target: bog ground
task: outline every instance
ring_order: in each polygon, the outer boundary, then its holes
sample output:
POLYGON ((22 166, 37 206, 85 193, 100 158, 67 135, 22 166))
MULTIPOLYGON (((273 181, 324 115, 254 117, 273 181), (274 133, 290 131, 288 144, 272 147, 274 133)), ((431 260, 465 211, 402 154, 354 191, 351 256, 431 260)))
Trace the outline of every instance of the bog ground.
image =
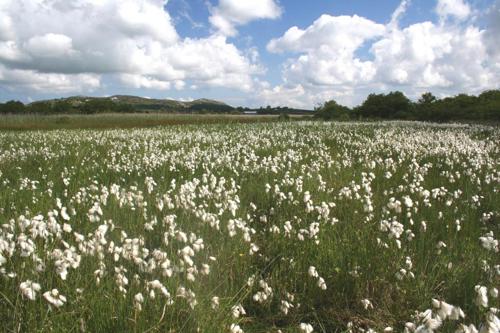
POLYGON ((500 262, 498 238, 500 231, 500 131, 499 127, 410 123, 289 123, 187 125, 141 129, 0 132, 0 332, 419 332, 499 333, 499 300, 500 262))

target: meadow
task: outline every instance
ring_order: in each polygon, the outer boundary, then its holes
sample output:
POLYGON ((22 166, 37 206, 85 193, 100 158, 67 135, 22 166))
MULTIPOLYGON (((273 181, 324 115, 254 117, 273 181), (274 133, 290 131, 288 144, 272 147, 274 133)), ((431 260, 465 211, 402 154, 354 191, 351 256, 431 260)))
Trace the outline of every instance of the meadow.
MULTIPOLYGON (((278 120, 278 116, 264 115, 224 114, 200 114, 178 113, 107 113, 90 115, 80 114, 64 114, 60 115, 54 114, 50 115, 36 114, 12 115, 0 115, 0 130, 20 131, 31 130, 83 129, 117 129, 140 128, 148 128, 162 126, 205 124, 244 123, 269 122, 278 120)), ((290 117, 300 118, 300 116, 292 116, 290 117)))
MULTIPOLYGON (((150 128, 122 129, 60 129, 49 131, 0 131, 0 332, 307 332, 495 333, 500 331, 498 287, 500 280, 500 260, 498 238, 500 231, 500 128, 482 125, 445 125, 411 122, 351 123, 297 122, 190 124, 150 128)), ((11 124, 3 129, 24 129, 11 124)))

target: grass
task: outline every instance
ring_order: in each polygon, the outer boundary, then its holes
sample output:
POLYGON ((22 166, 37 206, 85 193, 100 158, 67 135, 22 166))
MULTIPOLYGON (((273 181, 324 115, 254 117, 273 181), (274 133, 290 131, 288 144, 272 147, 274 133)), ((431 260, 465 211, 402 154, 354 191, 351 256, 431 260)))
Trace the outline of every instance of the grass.
MULTIPOLYGON (((343 332, 370 328, 381 331, 388 326, 403 332, 405 322, 423 323, 413 315, 431 308, 432 297, 461 307, 467 316, 459 322, 480 326, 488 309, 475 305, 475 286, 498 287, 499 254, 485 248, 479 238, 492 230, 498 238, 500 209, 498 128, 405 123, 339 124, 311 123, 189 124, 185 123, 220 119, 212 115, 205 118, 149 115, 140 117, 140 125, 159 118, 174 124, 177 120, 186 125, 138 129, 29 131, 0 131, 0 252, 7 260, 0 267, 0 332, 229 332, 231 323, 239 325, 245 332, 299 332, 299 323, 310 323, 316 332, 343 332), (81 255, 78 267, 69 267, 66 281, 58 273, 57 249, 69 250, 68 256, 81 255), (68 300, 61 308, 51 307, 41 294, 56 287, 68 300), (18 285, 27 279, 42 285, 34 302, 23 296, 18 285), (157 290, 154 300, 149 298, 148 282, 158 279, 172 296, 173 304, 157 290), (192 256, 193 267, 181 252, 186 246, 195 247, 196 240, 202 239, 204 246, 192 256), (116 268, 126 268, 126 295, 118 289, 116 268), (256 302, 254 296, 266 290, 258 281, 263 280, 272 290, 266 302, 256 302), (308 276, 309 266, 314 266, 327 285, 326 291, 318 287, 318 277, 308 276), (241 303, 247 314, 233 318, 232 307, 241 303), (134 296, 140 292, 145 299, 140 312, 134 305, 134 296), (61 206, 75 211, 67 222, 62 218, 61 206), (168 277, 161 266, 168 257, 173 276, 168 277), (392 197, 401 202, 400 210, 387 206, 392 197), (103 239, 97 231, 101 224, 109 227, 103 239), (103 215, 88 211, 98 202, 103 215), (292 305, 287 315, 282 310, 282 300, 292 305), (382 221, 394 222, 391 230, 382 229, 382 221), (210 274, 201 274, 202 264, 210 264, 210 274), (98 284, 95 271, 106 267, 98 284), (364 309, 363 299, 369 299, 374 308, 364 309), (85 241, 78 243, 73 231, 85 236, 85 241), (218 308, 211 308, 214 295, 220 299, 218 308), (72 232, 62 231, 64 223, 71 225, 72 232), (46 268, 36 270, 38 257, 46 268), (46 236, 36 235, 36 231, 46 228, 46 236), (196 295, 183 296, 182 287, 196 295), (438 251, 437 246, 442 240, 447 246, 438 251), (398 279, 401 268, 408 274, 398 279), (99 221, 91 222, 91 216, 99 216, 99 221), (413 205, 404 205, 407 196, 413 205)), ((86 128, 110 123, 118 116, 84 118, 86 128)), ((454 332, 457 324, 445 320, 441 332, 454 332)), ((44 118, 36 128, 48 128, 50 118, 44 118)), ((489 307, 499 307, 498 298, 489 297, 489 307)), ((133 126, 134 114, 119 124, 133 126)), ((76 126, 80 117, 73 116, 69 124, 76 126)))
POLYGON ((142 128, 164 126, 194 124, 246 123, 276 121, 279 116, 263 115, 226 115, 208 114, 204 115, 192 114, 178 114, 152 113, 142 114, 138 113, 132 114, 111 114, 81 115, 0 115, 0 130, 44 130, 67 129, 97 129, 142 128))

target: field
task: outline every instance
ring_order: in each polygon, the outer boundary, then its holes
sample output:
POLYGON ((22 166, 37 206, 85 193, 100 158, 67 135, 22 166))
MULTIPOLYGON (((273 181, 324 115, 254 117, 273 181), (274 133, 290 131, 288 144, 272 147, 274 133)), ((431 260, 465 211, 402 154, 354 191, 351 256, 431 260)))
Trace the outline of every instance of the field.
MULTIPOLYGON (((158 113, 109 113, 105 114, 86 115, 78 114, 56 115, 0 115, 0 130, 43 130, 66 129, 112 129, 139 128, 193 124, 246 123, 278 121, 278 116, 262 115, 204 114, 158 113)), ((303 116, 290 116, 294 118, 300 118, 303 116)))
POLYGON ((500 231, 500 128, 477 125, 439 125, 407 122, 359 123, 274 122, 245 124, 239 123, 172 126, 140 129, 24 131, 0 131, 0 332, 351 332, 435 332, 492 333, 500 331, 498 288, 500 280, 500 262, 498 238, 500 231))

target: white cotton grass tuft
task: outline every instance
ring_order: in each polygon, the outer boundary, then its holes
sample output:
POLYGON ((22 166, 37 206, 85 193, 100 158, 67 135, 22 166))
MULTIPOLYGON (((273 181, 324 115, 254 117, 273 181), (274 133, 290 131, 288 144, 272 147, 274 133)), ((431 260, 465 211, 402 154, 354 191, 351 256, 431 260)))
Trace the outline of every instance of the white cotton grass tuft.
POLYGON ((234 323, 230 325, 230 333, 244 333, 243 329, 237 324, 234 324, 234 323))
POLYGON ((34 301, 36 299, 37 291, 38 293, 41 289, 41 288, 40 284, 28 280, 26 281, 21 283, 20 286, 20 290, 23 296, 30 300, 34 301))
POLYGON ((61 307, 65 302, 66 304, 66 297, 60 294, 58 290, 57 289, 53 289, 50 291, 48 291, 43 294, 43 296, 49 304, 57 308, 61 307))
POLYGON ((311 324, 307 323, 300 323, 299 326, 300 331, 304 333, 312 333, 314 330, 313 326, 311 324))
POLYGON ((220 301, 219 297, 215 296, 213 296, 211 300, 211 307, 213 310, 217 310, 218 309, 220 305, 220 301))
POLYGON ((321 277, 319 277, 318 280, 317 284, 320 289, 325 290, 327 289, 327 286, 325 280, 321 277))
POLYGON ((475 302, 478 306, 486 308, 488 307, 488 302, 489 302, 487 294, 488 291, 486 287, 485 286, 477 285, 476 284, 475 289, 476 295, 475 302))
POLYGON ((137 293, 134 297, 134 307, 138 312, 142 311, 142 305, 144 302, 144 298, 142 294, 143 293, 137 293))
POLYGON ((61 216, 64 221, 68 221, 70 220, 70 216, 67 211, 67 208, 66 207, 62 207, 61 211, 60 212, 61 216))
POLYGON ((241 316, 246 315, 246 311, 245 310, 241 304, 237 304, 231 308, 232 317, 235 319, 237 319, 241 316))
POLYGON ((362 306, 365 310, 372 309, 373 309, 373 305, 372 302, 368 299, 362 299, 361 302, 362 306))
POLYGON ((317 278, 319 275, 315 267, 314 266, 310 266, 308 270, 308 275, 312 277, 317 278))

